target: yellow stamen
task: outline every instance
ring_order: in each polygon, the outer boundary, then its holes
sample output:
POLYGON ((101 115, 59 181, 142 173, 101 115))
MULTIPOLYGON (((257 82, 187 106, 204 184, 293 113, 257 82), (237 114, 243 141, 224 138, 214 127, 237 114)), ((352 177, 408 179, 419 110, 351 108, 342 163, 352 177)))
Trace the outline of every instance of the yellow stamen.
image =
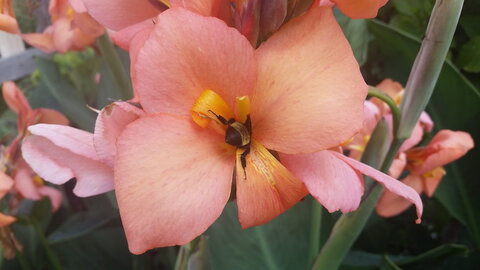
POLYGON ((404 94, 404 89, 403 89, 395 95, 393 99, 397 105, 401 105, 400 104, 403 98, 404 94))
POLYGON ((245 123, 246 119, 250 112, 250 101, 248 96, 243 96, 241 97, 237 97, 236 100, 236 106, 237 120, 242 123, 245 123))
POLYGON ((231 109, 222 97, 212 90, 207 89, 202 92, 193 105, 191 110, 192 120, 201 127, 205 127, 209 124, 211 119, 219 122, 215 115, 215 114, 223 117, 228 120, 234 117, 233 113, 231 109))
POLYGON ((433 169, 432 170, 427 172, 421 175, 424 177, 427 178, 435 178, 440 177, 446 174, 446 172, 444 168, 442 167, 438 167, 433 169))
POLYGON ((349 145, 354 139, 354 136, 351 137, 345 141, 340 144, 341 147, 345 147, 349 145))
POLYGON ((170 8, 171 8, 171 4, 169 0, 157 0, 162 3, 166 6, 170 8))
POLYGON ((33 181, 35 185, 40 187, 44 185, 44 182, 42 178, 37 175, 36 174, 33 178, 32 176, 32 181, 33 181))

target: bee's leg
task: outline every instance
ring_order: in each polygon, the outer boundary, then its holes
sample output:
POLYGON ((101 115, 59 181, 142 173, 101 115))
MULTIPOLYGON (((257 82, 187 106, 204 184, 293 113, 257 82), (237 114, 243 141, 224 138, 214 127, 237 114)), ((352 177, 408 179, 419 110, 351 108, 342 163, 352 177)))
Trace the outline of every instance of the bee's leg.
POLYGON ((251 123, 250 115, 247 115, 247 117, 245 121, 244 125, 251 136, 252 132, 251 123))
POLYGON ((213 111, 209 110, 209 112, 216 116, 216 117, 223 125, 227 125, 231 124, 236 121, 232 118, 227 121, 223 116, 215 114, 213 111))
POLYGON ((250 152, 250 148, 249 145, 241 155, 240 157, 241 163, 244 173, 244 179, 246 179, 246 157, 250 152))

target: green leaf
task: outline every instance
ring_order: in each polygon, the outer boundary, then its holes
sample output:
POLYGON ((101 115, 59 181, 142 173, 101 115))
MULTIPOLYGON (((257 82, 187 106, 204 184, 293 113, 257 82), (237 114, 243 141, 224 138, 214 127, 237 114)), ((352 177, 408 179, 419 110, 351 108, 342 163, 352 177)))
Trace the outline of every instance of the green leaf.
POLYGON ((240 227, 237 217, 237 208, 235 203, 229 203, 221 216, 210 228, 206 234, 208 237, 208 247, 211 259, 213 269, 233 269, 240 270, 244 269, 253 270, 257 269, 261 270, 294 269, 308 269, 311 263, 308 258, 309 236, 309 229, 310 222, 309 218, 311 211, 311 201, 308 199, 299 203, 294 207, 272 221, 264 225, 243 230, 240 227))
MULTIPOLYGON (((430 103, 427 108, 435 123, 436 129, 444 129, 461 130, 469 132, 474 138, 480 135, 480 127, 472 123, 477 123, 480 116, 480 92, 459 70, 454 64, 447 60, 445 63, 436 86, 430 103)), ((476 245, 480 248, 480 217, 475 209, 480 209, 480 198, 477 193, 480 188, 480 182, 478 182, 478 160, 480 160, 480 152, 477 148, 472 150, 462 159, 451 165, 447 166, 447 174, 443 179, 434 196, 445 206, 451 215, 467 226, 476 245)), ((409 34, 375 20, 371 20, 368 25, 378 41, 375 45, 379 48, 377 57, 382 60, 381 65, 381 78, 388 77, 404 83, 420 45, 420 40, 409 34)))
POLYGON ((456 62, 459 67, 468 72, 476 73, 480 72, 480 35, 478 35, 469 40, 467 43, 463 45, 460 51, 456 62))
POLYGON ((344 33, 348 40, 353 51, 355 57, 360 66, 361 66, 366 62, 367 58, 368 49, 368 45, 371 39, 371 36, 368 29, 367 24, 367 20, 361 19, 351 19, 336 10, 335 15, 344 33))
POLYGON ((48 240, 50 244, 56 244, 65 241, 71 240, 80 237, 89 233, 103 226, 117 216, 115 213, 103 211, 96 211, 91 211, 76 213, 71 216, 57 229, 48 236, 48 240))
POLYGON ((41 58, 36 59, 37 66, 40 71, 42 80, 45 84, 50 92, 55 98, 60 105, 63 113, 79 127, 85 130, 92 131, 94 126, 96 115, 94 112, 87 108, 87 103, 81 93, 80 93, 62 76, 58 67, 52 60, 41 58))
POLYGON ((17 0, 13 1, 12 0, 14 12, 20 29, 22 33, 26 33, 35 32, 36 28, 36 17, 32 16, 34 11, 40 6, 39 2, 35 1, 25 0, 17 0))

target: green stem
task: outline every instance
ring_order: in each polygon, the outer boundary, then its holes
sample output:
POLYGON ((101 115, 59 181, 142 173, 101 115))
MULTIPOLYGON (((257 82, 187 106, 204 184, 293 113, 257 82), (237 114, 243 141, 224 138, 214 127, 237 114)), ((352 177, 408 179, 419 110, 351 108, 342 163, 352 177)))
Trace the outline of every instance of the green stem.
POLYGON ((321 228, 322 210, 322 206, 314 199, 312 199, 311 220, 310 232, 309 255, 309 262, 313 262, 320 249, 320 236, 321 228))
POLYGON ((393 99, 389 96, 380 90, 372 86, 370 86, 369 85, 368 96, 373 97, 375 97, 379 99, 388 105, 391 111, 393 118, 393 134, 397 134, 399 124, 400 120, 400 116, 401 114, 399 109, 397 105, 393 99))
POLYGON ((280 269, 277 265, 269 245, 268 245, 267 241, 263 232, 263 228, 262 226, 258 226, 253 228, 253 229, 257 236, 259 246, 263 254, 263 258, 264 258, 269 269, 273 270, 280 269))
POLYGON ((18 250, 16 256, 17 254, 17 258, 21 266, 22 270, 30 270, 32 269, 23 251, 18 250))
POLYGON ((53 270, 62 270, 63 268, 61 264, 59 259, 51 247, 43 232, 40 227, 36 221, 32 219, 30 222, 39 236, 40 241, 50 262, 51 266, 53 270))
MULTIPOLYGON (((186 245, 182 245, 184 246, 181 246, 178 252, 178 253, 175 265, 174 270, 187 270, 189 253, 187 249, 186 245)), ((187 245, 189 245, 188 243, 187 245)))
POLYGON ((126 100, 131 99, 133 94, 129 76, 125 70, 123 65, 116 51, 116 50, 109 37, 106 33, 97 39, 97 43, 103 57, 116 81, 123 99, 126 100))
POLYGON ((431 16, 423 42, 414 63, 405 88, 405 94, 400 105, 400 109, 402 113, 399 128, 397 133, 397 137, 406 139, 410 137, 412 131, 425 108, 431 96, 447 55, 459 19, 463 4, 463 0, 437 0, 431 16))

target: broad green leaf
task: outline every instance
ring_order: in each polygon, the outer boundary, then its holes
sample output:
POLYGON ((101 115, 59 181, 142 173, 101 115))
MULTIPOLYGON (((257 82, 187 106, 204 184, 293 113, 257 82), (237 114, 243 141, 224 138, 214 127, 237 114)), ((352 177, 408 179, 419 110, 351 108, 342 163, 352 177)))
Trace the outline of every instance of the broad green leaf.
POLYGON ((262 226, 255 227, 242 230, 237 218, 237 208, 235 203, 229 203, 221 216, 210 228, 206 234, 208 238, 208 247, 213 269, 233 269, 240 270, 244 269, 255 270, 308 269, 311 267, 308 257, 309 238, 311 207, 310 199, 306 199, 272 221, 262 226))
POLYGON ((58 67, 52 60, 41 58, 36 59, 37 66, 40 71, 42 80, 60 105, 64 114, 75 124, 82 129, 90 131, 93 130, 96 114, 87 107, 87 103, 81 94, 62 76, 58 67))
POLYGON ((462 46, 460 51, 456 62, 459 67, 468 72, 476 73, 480 72, 480 35, 475 36, 462 46))
POLYGON ((76 213, 69 217, 61 226, 51 233, 48 237, 48 241, 52 244, 56 244, 65 241, 72 240, 87 234, 103 226, 113 219, 113 218, 118 217, 116 213, 101 211, 90 210, 90 211, 76 213))
MULTIPOLYGON (((435 123, 436 129, 444 129, 461 130, 469 132, 474 138, 478 138, 480 129, 477 123, 480 116, 480 91, 459 71, 457 67, 447 60, 444 65, 431 100, 427 110, 431 115, 435 123)), ((480 182, 478 182, 478 160, 480 160, 480 152, 477 147, 471 151, 463 158, 452 165, 447 166, 447 172, 434 196, 447 208, 451 215, 466 225, 478 247, 480 247, 480 217, 475 209, 480 209, 480 198, 477 193, 480 188, 480 182)), ((376 74, 405 83, 408 73, 420 46, 420 40, 405 32, 394 28, 373 19, 368 25, 378 41, 379 53, 378 57, 382 60, 381 74, 376 74)))

